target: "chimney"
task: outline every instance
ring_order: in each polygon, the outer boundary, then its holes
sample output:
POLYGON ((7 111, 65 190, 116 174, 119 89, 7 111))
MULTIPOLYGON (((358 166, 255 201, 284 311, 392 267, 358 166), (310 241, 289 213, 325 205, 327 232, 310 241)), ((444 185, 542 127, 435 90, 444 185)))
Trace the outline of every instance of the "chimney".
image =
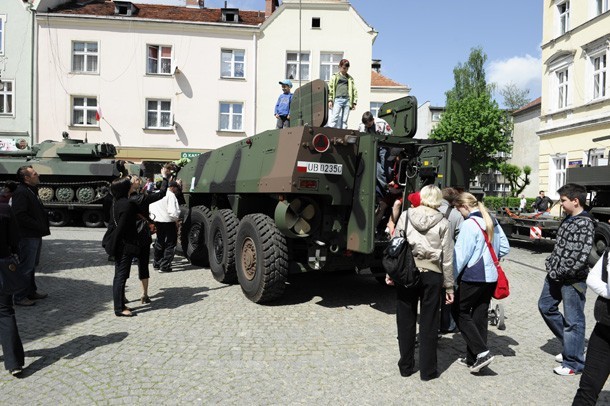
POLYGON ((279 0, 266 0, 265 18, 266 18, 270 17, 272 13, 276 10, 277 7, 279 7, 279 0))
POLYGON ((204 1, 205 0, 186 0, 186 7, 191 8, 205 8, 204 1))
POLYGON ((376 71, 378 73, 382 72, 381 71, 381 60, 379 59, 373 59, 372 62, 372 70, 376 71))

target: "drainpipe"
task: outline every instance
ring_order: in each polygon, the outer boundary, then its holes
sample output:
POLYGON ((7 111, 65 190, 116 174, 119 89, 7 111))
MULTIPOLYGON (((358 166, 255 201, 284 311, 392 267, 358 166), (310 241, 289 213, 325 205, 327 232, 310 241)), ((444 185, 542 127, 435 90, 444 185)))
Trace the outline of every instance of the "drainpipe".
POLYGON ((35 19, 36 11, 33 7, 33 5, 30 1, 29 6, 29 10, 31 14, 31 60, 31 86, 30 109, 30 146, 35 143, 34 137, 35 119, 35 95, 37 94, 35 90, 37 82, 35 81, 36 53, 37 37, 35 25, 35 19))

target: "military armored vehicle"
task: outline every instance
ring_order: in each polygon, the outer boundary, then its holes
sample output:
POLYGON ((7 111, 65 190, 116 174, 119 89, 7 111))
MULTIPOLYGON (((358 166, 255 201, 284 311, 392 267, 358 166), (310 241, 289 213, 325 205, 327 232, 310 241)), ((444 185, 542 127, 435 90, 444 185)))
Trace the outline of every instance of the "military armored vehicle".
POLYGON ((403 152, 398 168, 400 182, 406 194, 430 183, 443 187, 450 185, 466 188, 469 180, 468 152, 465 147, 455 144, 413 139, 416 130, 417 100, 409 96, 381 106, 380 114, 393 128, 392 136, 364 133, 353 130, 326 127, 328 91, 325 81, 315 80, 296 90, 291 107, 291 128, 266 131, 201 155, 182 168, 177 176, 182 180, 188 208, 181 231, 183 250, 192 263, 199 266, 209 266, 216 280, 225 283, 239 283, 246 297, 257 303, 270 301, 282 296, 288 272, 346 270, 382 272, 381 253, 388 242, 388 236, 375 232, 376 188, 376 174, 380 148, 400 148, 403 152))
POLYGON ((39 198, 49 211, 49 219, 52 226, 67 226, 74 216, 79 216, 86 227, 98 227, 104 225, 104 217, 102 211, 102 200, 109 192, 110 182, 123 173, 140 174, 140 165, 114 159, 117 153, 115 146, 107 143, 91 143, 81 140, 71 139, 65 131, 62 141, 46 141, 34 145, 29 149, 10 151, 0 151, 0 186, 9 180, 16 180, 17 169, 25 165, 31 165, 40 175, 40 183, 38 189, 39 198))

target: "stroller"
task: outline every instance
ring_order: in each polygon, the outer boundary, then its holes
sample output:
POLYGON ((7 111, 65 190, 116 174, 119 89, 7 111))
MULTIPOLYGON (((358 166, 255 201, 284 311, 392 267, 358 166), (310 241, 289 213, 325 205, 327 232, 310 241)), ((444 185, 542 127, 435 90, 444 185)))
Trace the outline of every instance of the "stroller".
POLYGON ((506 330, 505 320, 506 316, 505 315, 504 307, 500 302, 496 303, 494 308, 494 301, 492 300, 489 307, 488 312, 488 318, 490 325, 495 326, 500 330, 506 330))

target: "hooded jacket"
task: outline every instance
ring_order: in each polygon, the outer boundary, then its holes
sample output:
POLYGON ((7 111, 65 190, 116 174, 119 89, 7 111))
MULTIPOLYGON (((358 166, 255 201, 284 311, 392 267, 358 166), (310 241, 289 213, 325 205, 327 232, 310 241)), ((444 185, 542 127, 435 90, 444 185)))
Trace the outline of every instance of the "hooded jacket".
POLYGON ((443 286, 448 293, 452 293, 454 284, 453 267, 453 242, 451 238, 448 220, 437 210, 423 205, 403 212, 398 220, 396 228, 396 236, 406 236, 411 247, 416 264, 419 268, 443 274, 443 286))

